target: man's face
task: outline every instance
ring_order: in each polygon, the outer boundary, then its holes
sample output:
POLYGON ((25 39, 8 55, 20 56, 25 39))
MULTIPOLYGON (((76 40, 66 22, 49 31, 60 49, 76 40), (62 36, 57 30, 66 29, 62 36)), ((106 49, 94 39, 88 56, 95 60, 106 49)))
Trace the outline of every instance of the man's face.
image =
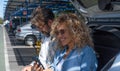
POLYGON ((50 26, 46 24, 45 25, 44 24, 42 28, 41 26, 42 30, 42 33, 47 36, 51 35, 50 34, 50 26))
POLYGON ((50 32, 50 26, 46 24, 35 24, 38 30, 42 32, 44 35, 49 36, 50 32))

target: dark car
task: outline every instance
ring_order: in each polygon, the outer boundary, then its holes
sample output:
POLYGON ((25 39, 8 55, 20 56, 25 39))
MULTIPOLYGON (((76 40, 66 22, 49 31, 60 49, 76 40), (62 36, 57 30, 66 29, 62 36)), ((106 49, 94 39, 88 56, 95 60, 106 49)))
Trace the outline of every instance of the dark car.
POLYGON ((82 15, 82 19, 85 19, 86 24, 92 29, 91 35, 92 35, 95 47, 95 50, 97 54, 98 60, 98 71, 107 71, 110 67, 109 65, 107 70, 102 69, 108 62, 120 52, 120 43, 119 45, 120 41, 120 1, 118 0, 70 0, 71 2, 77 10, 78 14, 82 15))

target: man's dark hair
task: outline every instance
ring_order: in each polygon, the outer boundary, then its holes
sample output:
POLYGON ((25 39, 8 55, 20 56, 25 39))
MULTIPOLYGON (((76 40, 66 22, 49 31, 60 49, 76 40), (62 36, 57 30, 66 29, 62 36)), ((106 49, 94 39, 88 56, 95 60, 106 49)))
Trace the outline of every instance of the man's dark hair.
POLYGON ((42 8, 42 12, 45 20, 44 20, 46 24, 48 21, 49 20, 53 20, 54 19, 54 15, 51 9, 46 8, 42 8))
POLYGON ((45 22, 46 25, 48 21, 49 20, 54 20, 54 14, 52 10, 48 8, 42 8, 44 7, 40 8, 42 7, 38 7, 33 11, 31 20, 34 19, 37 21, 41 20, 45 22))

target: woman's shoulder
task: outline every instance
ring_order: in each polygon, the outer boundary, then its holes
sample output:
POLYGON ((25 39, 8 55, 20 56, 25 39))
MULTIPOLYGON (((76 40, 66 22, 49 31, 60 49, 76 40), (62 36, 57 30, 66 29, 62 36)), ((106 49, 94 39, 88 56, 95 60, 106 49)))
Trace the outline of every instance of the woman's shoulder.
POLYGON ((94 47, 91 47, 87 45, 88 46, 84 46, 82 49, 83 54, 84 53, 89 53, 87 54, 91 53, 95 53, 94 49, 92 48, 94 47))

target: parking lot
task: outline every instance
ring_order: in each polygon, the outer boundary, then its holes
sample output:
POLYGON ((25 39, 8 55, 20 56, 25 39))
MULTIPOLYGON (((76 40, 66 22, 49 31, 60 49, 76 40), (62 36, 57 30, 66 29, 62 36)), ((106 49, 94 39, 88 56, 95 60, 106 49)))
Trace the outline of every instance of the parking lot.
MULTIPOLYGON (((20 71, 22 68, 24 66, 30 63, 31 63, 32 59, 32 57, 36 55, 35 50, 31 45, 31 47, 29 46, 25 46, 24 43, 20 42, 21 41, 16 41, 16 40, 13 34, 12 33, 8 33, 5 29, 5 28, 0 27, 2 30, 3 28, 3 35, 5 35, 5 39, 4 42, 6 42, 4 46, 4 51, 6 52, 5 55, 5 64, 7 65, 5 65, 7 69, 5 70, 8 71, 20 71)), ((5 71, 4 69, 3 71, 5 71)))
MULTIPOLYGON (((0 71, 10 71, 21 71, 22 68, 27 65, 31 63, 33 55, 34 56, 36 56, 36 52, 34 47, 32 46, 28 46, 30 42, 30 45, 36 44, 36 41, 39 40, 40 36, 40 32, 38 33, 36 33, 37 28, 33 25, 30 25, 26 27, 25 25, 31 24, 30 21, 33 10, 40 5, 41 6, 45 6, 45 8, 49 8, 52 9, 55 14, 56 18, 61 12, 66 13, 70 13, 68 12, 74 13, 78 15, 80 19, 82 19, 90 29, 91 33, 92 40, 93 38, 94 47, 98 60, 98 70, 96 71, 108 71, 109 67, 110 69, 112 65, 118 56, 120 51, 120 43, 119 45, 120 39, 120 0, 69 0, 64 1, 60 0, 51 1, 45 0, 47 1, 41 0, 31 0, 28 3, 27 0, 16 0, 16 2, 14 1, 8 0, 8 3, 6 7, 5 17, 6 21, 10 21, 4 24, 6 25, 4 25, 6 28, 7 29, 0 27, 0 31, 2 36, 0 36, 0 47, 1 45, 0 52, 0 67, 2 67, 2 69, 0 71), (20 9, 17 9, 18 6, 21 6, 20 9), (10 9, 10 8, 14 8, 12 12, 10 9), (22 39, 24 42, 23 41, 17 41, 22 39), (21 2, 21 4, 18 4, 18 2, 21 2), (16 4, 13 6, 11 5, 16 4), (110 60, 113 59, 114 57, 114 60, 110 60), (39 37, 35 37, 38 36, 39 36, 39 37), (21 8, 22 6, 22 10, 21 8)), ((115 69, 118 71, 120 70, 116 68, 120 68, 120 63, 119 66, 116 66, 115 69)))

